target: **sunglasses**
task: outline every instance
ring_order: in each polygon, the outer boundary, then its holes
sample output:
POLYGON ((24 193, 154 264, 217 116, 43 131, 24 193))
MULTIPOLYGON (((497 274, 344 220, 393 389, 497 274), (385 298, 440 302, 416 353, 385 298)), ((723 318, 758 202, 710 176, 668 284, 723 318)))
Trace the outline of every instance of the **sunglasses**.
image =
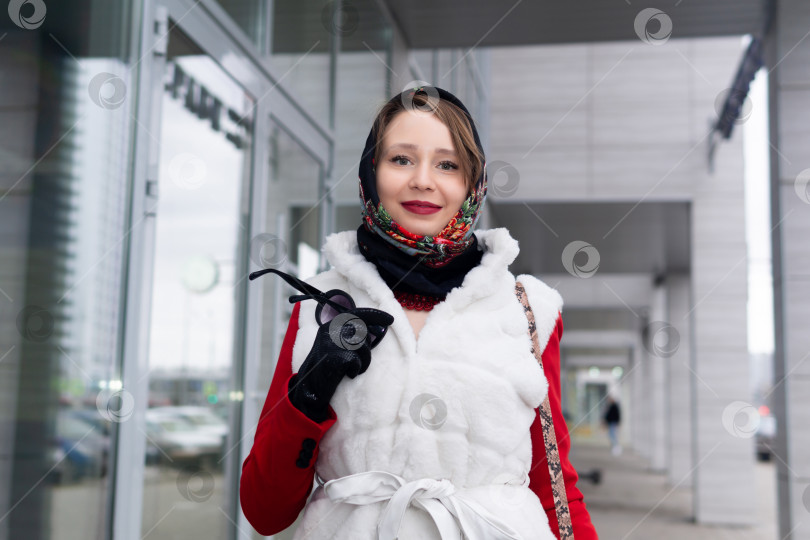
MULTIPOLYGON (((268 273, 272 273, 281 276, 289 285, 304 294, 291 296, 288 302, 295 303, 309 299, 317 300, 318 304, 315 313, 316 322, 321 326, 328 324, 339 318, 344 328, 353 328, 357 330, 358 325, 356 319, 361 320, 367 331, 358 333, 350 330, 349 333, 355 335, 364 340, 369 349, 375 348, 385 336, 389 327, 395 318, 386 312, 371 308, 357 308, 353 298, 347 293, 339 289, 333 289, 324 293, 311 285, 291 275, 275 269, 268 268, 249 273, 249 280, 253 280, 268 273)), ((347 339, 351 340, 353 335, 348 335, 347 339)), ((362 346, 362 341, 357 347, 362 346)))

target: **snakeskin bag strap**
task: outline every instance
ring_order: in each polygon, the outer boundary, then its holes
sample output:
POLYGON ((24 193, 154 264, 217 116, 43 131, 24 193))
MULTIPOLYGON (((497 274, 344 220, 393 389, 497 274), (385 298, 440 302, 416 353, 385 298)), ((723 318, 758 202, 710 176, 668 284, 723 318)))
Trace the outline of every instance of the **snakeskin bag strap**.
MULTIPOLYGON (((550 477, 559 531, 560 540, 574 540, 573 530, 568 502, 561 468, 559 452, 551 414, 548 394, 539 409, 550 477)), ((515 292, 523 307, 527 318, 532 346, 532 351, 542 369, 542 361, 535 319, 524 288, 520 282, 515 283, 515 292)))

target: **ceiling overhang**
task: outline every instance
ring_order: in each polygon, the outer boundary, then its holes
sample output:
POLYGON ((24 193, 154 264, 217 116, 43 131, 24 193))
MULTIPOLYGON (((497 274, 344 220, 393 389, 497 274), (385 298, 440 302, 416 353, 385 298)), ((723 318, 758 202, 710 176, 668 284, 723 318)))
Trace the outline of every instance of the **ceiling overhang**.
POLYGON ((671 23, 671 38, 684 38, 741 35, 761 32, 766 0, 580 0, 576 1, 518 0, 413 0, 406 2, 384 2, 400 27, 410 48, 455 48, 611 41, 638 39, 637 26, 641 22, 641 32, 659 33, 661 17, 650 17, 654 12, 641 12, 649 7, 663 13, 671 23))

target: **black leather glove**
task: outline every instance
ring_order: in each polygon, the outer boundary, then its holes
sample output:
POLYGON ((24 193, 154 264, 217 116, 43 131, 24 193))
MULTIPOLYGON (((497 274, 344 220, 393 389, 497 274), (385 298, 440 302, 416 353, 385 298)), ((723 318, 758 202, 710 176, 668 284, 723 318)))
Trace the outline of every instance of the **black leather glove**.
POLYGON ((319 304, 314 315, 319 326, 313 346, 298 372, 290 380, 288 395, 293 405, 311 419, 319 423, 327 420, 329 403, 343 377, 347 375, 352 378, 367 371, 371 360, 371 350, 381 342, 394 319, 389 313, 371 308, 357 308, 352 298, 346 292, 336 289, 323 293, 309 284, 276 269, 266 269, 250 273, 249 280, 254 279, 269 272, 275 273, 304 294, 290 298, 291 303, 314 298, 319 304))
POLYGON ((315 422, 322 422, 328 418, 328 404, 345 374, 352 378, 366 371, 370 364, 371 350, 364 341, 356 349, 352 338, 359 338, 363 330, 362 325, 354 324, 351 321, 336 328, 329 329, 338 325, 327 323, 320 326, 312 348, 297 374, 291 378, 289 389, 289 397, 294 406, 315 422), (341 337, 346 345, 341 345, 341 337))

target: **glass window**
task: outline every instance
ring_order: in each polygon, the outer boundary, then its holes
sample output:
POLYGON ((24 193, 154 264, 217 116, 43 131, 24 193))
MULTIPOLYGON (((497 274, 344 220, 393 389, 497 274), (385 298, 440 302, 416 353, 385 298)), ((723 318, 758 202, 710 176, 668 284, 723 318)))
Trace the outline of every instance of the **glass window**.
MULTIPOLYGON (((316 159, 291 136, 288 131, 272 120, 269 141, 270 172, 265 230, 253 238, 251 261, 257 268, 276 268, 305 279, 317 273, 320 262, 321 232, 321 183, 323 172, 322 162, 316 159)), ((263 304, 266 313, 263 317, 261 383, 256 395, 261 398, 257 405, 260 410, 274 370, 276 361, 293 306, 286 301, 289 296, 298 293, 276 276, 266 275, 265 280, 263 304)))
POLYGON ((116 420, 127 417, 131 404, 119 391, 123 272, 127 239, 128 174, 130 157, 134 77, 129 48, 131 4, 127 1, 94 4, 93 17, 87 17, 85 4, 69 0, 41 5, 34 2, 6 3, 10 12, 0 17, 0 229, 0 538, 101 539, 107 536, 116 420))
POLYGON ((162 102, 158 180, 160 195, 157 211, 149 345, 149 406, 146 412, 146 461, 141 535, 146 539, 226 538, 233 525, 227 513, 229 486, 238 485, 222 465, 231 454, 228 419, 232 403, 239 400, 231 382, 239 360, 235 354, 236 292, 242 279, 236 274, 242 263, 237 258, 245 233, 239 204, 250 173, 252 102, 243 89, 176 27, 170 35, 162 102))
POLYGON ((273 3, 266 0, 216 0, 257 47, 262 52, 266 50, 266 42, 269 36, 269 29, 268 25, 269 15, 269 6, 273 3))

